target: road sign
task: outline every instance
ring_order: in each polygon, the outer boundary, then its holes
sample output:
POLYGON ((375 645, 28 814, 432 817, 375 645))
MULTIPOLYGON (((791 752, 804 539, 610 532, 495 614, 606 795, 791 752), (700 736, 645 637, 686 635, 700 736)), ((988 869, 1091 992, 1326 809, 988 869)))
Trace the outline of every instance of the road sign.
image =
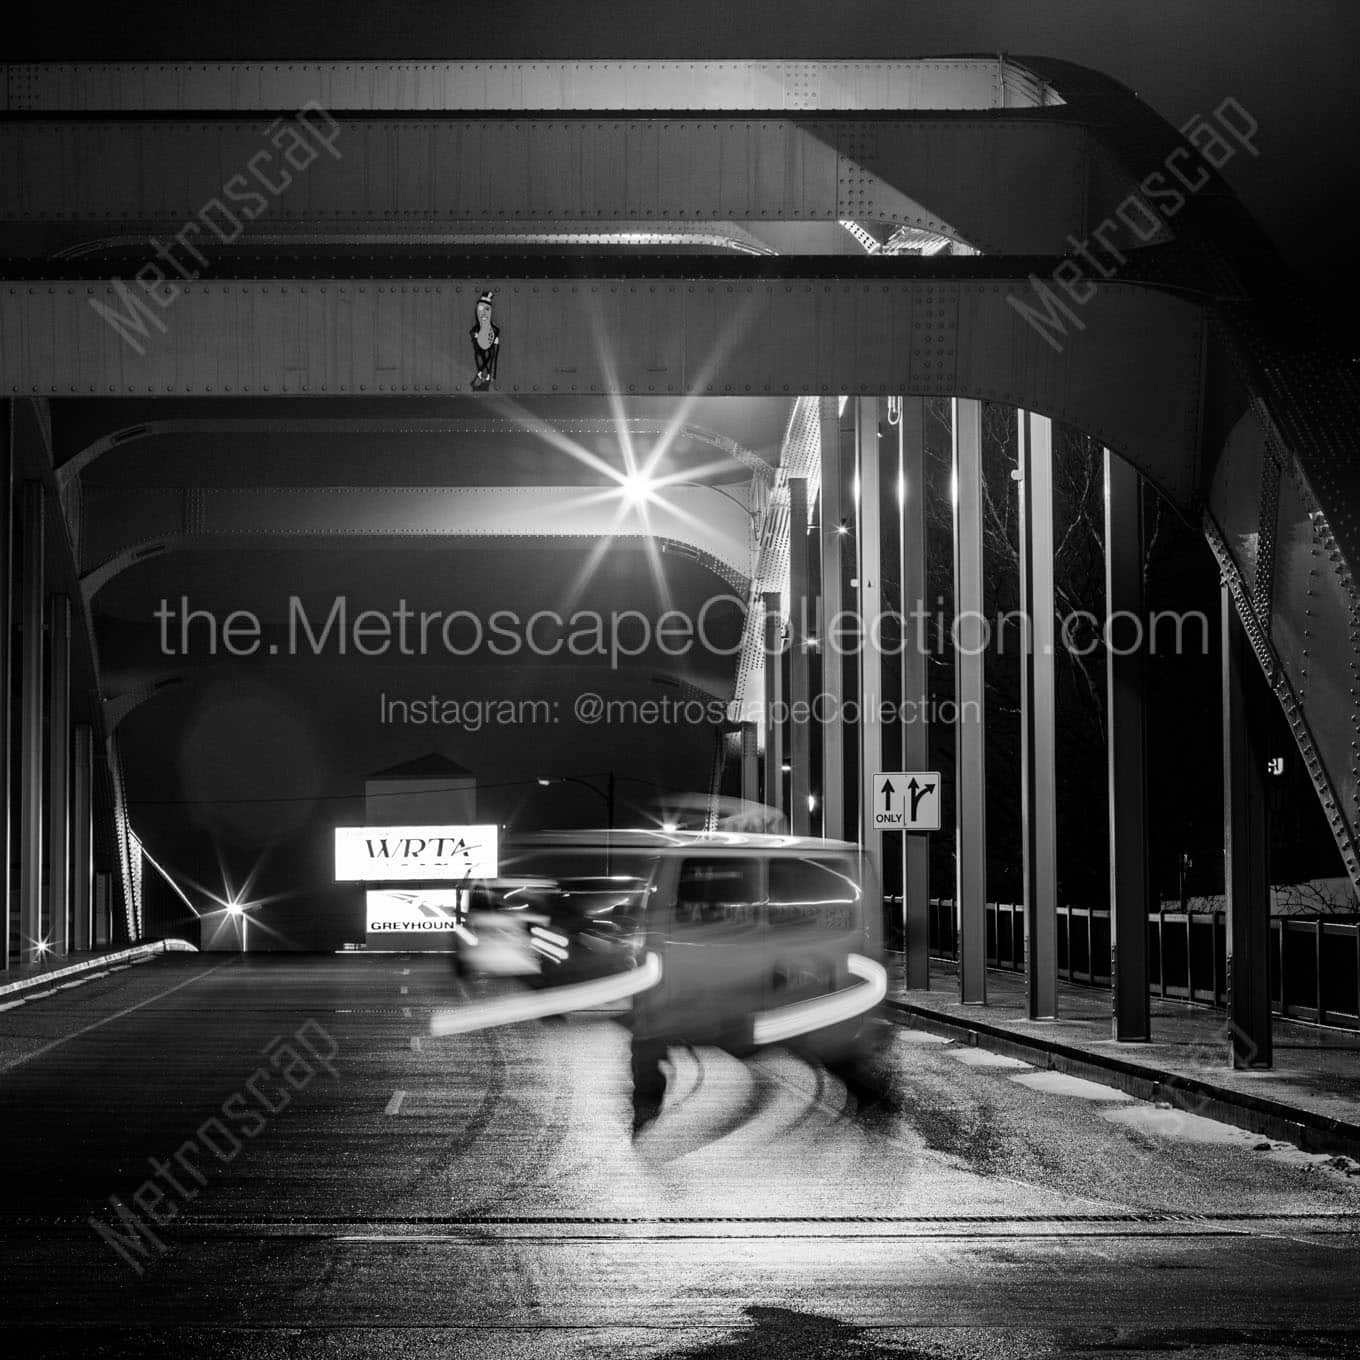
POLYGON ((938 831, 941 826, 940 776, 937 771, 878 772, 874 774, 868 792, 873 813, 873 825, 876 830, 917 832, 938 831))

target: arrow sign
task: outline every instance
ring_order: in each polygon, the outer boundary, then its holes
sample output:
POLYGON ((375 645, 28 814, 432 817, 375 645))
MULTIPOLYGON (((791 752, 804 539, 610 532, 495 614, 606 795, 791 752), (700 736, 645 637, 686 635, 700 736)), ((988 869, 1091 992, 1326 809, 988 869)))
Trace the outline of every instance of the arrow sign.
POLYGON ((939 830, 941 825, 940 792, 940 776, 936 771, 912 772, 875 772, 870 786, 874 828, 883 831, 927 832, 939 830))
POLYGON ((933 793, 936 787, 935 783, 921 783, 913 777, 908 784, 910 798, 909 819, 913 822, 917 821, 919 809, 922 800, 933 793))

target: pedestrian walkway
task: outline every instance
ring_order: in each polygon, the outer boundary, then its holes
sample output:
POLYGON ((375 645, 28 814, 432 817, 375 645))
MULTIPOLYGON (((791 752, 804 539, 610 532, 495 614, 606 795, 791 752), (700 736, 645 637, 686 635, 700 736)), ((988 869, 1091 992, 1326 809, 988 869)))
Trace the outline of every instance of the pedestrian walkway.
POLYGON ((930 990, 903 988, 900 962, 893 970, 887 1004, 924 1024, 971 1032, 979 1045, 1023 1055, 1045 1054, 1047 1066, 1108 1081, 1142 1098, 1160 1100, 1273 1137, 1288 1138, 1310 1148, 1360 1157, 1360 1032, 1274 1019, 1274 1067, 1269 1070, 1233 1070, 1228 1064, 1228 1032, 1223 1011, 1170 999, 1151 998, 1152 1040, 1146 1043, 1119 1043, 1111 1037, 1111 992, 1069 983, 1059 983, 1059 1019, 1037 1022, 1027 1019, 1025 977, 998 969, 987 971, 987 1005, 963 1005, 959 1002, 956 965, 932 961, 930 990))
POLYGON ((134 946, 110 950, 62 953, 50 952, 38 963, 13 964, 0 975, 0 1003, 13 1001, 19 998, 26 1000, 52 989, 85 981, 111 967, 118 968, 141 962, 159 953, 190 948, 181 941, 150 941, 134 946))

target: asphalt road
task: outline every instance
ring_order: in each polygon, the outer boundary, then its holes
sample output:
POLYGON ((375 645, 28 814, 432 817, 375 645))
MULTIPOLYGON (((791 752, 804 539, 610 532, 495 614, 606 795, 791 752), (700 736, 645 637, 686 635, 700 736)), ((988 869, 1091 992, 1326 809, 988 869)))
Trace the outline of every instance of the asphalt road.
POLYGON ((590 1014, 441 1039, 429 1037, 430 1014, 493 985, 457 983, 434 957, 172 956, 0 1012, 0 1148, 5 1336, 24 1356, 428 1356, 935 1357, 1360 1355, 1360 1180, 1318 1158, 1197 1118, 885 1023, 879 1053, 848 1081, 775 1049, 743 1063, 713 1050, 675 1051, 666 1107, 656 1124, 632 1138, 627 1033, 610 1015, 590 1014))

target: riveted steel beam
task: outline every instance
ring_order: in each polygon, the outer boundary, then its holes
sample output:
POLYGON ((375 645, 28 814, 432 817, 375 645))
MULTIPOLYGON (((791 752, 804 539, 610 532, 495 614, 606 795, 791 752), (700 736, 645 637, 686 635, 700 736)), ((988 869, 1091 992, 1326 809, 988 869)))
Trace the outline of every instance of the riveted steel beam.
MULTIPOLYGON (((0 225, 23 227, 76 223, 102 237, 122 223, 157 227, 137 260, 182 276, 222 271, 211 262, 225 247, 249 247, 254 222, 276 232, 280 224, 308 223, 322 230, 399 222, 429 234, 445 222, 740 222, 873 221, 965 241, 989 253, 1061 255, 1100 223, 1115 248, 1172 239, 1164 223, 1150 236, 1135 236, 1116 211, 1143 191, 1092 130, 1063 110, 1023 110, 1003 115, 897 114, 890 117, 648 116, 622 114, 416 117, 321 113, 283 119, 268 132, 257 118, 18 118, 0 124, 0 225)), ((1140 221, 1164 222, 1150 206, 1140 221)))
POLYGON ((418 395, 465 391, 473 375, 466 334, 473 301, 493 286, 503 338, 498 386, 513 395, 613 392, 728 395, 894 392, 970 396, 1010 402, 1084 429, 1117 450, 1178 505, 1193 506, 1199 482, 1199 424, 1204 318, 1200 306, 1154 288, 1109 284, 1086 303, 1079 333, 1048 333, 1024 321, 1007 299, 1030 289, 1025 273, 970 259, 968 277, 903 277, 902 271, 931 264, 893 259, 882 277, 681 278, 660 274, 588 281, 538 276, 468 280, 257 280, 189 284, 163 308, 112 284, 53 281, 0 285, 0 370, 11 394, 418 395))
POLYGON ((334 110, 462 111, 656 109, 734 110, 981 109, 1061 103, 1059 94, 1025 66, 1009 59, 972 57, 905 61, 568 61, 126 62, 16 63, 0 66, 0 106, 17 111, 141 111, 272 110, 296 108, 311 99, 334 110))

